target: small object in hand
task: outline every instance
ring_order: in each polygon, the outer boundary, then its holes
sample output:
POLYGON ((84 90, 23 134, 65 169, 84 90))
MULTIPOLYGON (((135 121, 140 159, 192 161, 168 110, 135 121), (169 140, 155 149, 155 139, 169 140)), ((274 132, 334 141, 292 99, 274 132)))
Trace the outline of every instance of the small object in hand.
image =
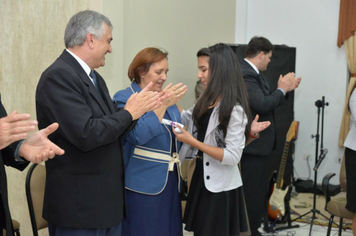
POLYGON ((163 118, 161 122, 162 124, 169 125, 173 127, 174 127, 175 132, 180 133, 181 133, 180 129, 176 126, 178 125, 183 128, 184 128, 184 125, 177 122, 176 122, 169 120, 163 118))

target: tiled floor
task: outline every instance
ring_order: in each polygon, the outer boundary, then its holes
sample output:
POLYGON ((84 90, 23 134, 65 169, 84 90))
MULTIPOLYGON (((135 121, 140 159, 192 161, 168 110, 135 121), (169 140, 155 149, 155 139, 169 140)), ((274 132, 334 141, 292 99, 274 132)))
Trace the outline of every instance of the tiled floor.
MULTIPOLYGON (((288 229, 279 231, 273 234, 271 233, 267 234, 267 233, 261 235, 268 236, 308 236, 309 234, 310 228, 310 224, 300 223, 294 223, 294 221, 292 225, 299 225, 299 227, 297 228, 288 229)), ((327 232, 327 226, 313 225, 311 235, 314 236, 325 236, 327 232)), ((352 236, 352 232, 351 230, 347 230, 342 232, 342 236, 352 236)), ((330 235, 333 236, 337 236, 338 234, 338 229, 333 227, 330 235)), ((194 233, 185 231, 183 236, 193 236, 193 234, 194 233)))

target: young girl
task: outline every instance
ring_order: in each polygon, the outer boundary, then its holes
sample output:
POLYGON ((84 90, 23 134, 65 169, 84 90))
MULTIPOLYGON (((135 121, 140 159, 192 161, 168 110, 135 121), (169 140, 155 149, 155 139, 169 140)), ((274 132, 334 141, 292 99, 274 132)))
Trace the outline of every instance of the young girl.
POLYGON ((236 56, 229 46, 222 44, 217 44, 207 48, 203 48, 197 53, 198 59, 198 78, 206 88, 194 107, 181 113, 181 120, 184 125, 189 125, 188 132, 180 128, 181 134, 174 131, 178 140, 185 143, 182 147, 180 153, 180 158, 196 157, 196 167, 193 175, 184 216, 185 230, 194 232, 194 235, 213 236, 222 236, 237 235, 248 230, 248 226, 244 202, 241 178, 238 165, 245 143, 245 138, 250 132, 249 111, 246 88, 240 70, 238 61, 236 56))

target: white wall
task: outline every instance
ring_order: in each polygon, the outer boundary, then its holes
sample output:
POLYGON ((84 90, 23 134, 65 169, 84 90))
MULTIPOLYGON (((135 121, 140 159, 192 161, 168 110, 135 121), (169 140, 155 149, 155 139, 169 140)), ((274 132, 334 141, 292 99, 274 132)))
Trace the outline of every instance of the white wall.
POLYGON ((153 1, 141 0, 120 1, 110 0, 104 2, 103 13, 110 18, 114 26, 113 34, 114 38, 112 43, 113 47, 113 53, 106 58, 106 66, 101 70, 108 85, 111 95, 120 90, 128 86, 130 82, 127 76, 127 70, 129 65, 136 54, 145 47, 159 47, 169 52, 169 70, 167 81, 175 83, 182 82, 188 85, 188 91, 186 96, 178 103, 185 108, 189 108, 194 103, 194 87, 197 80, 197 70, 196 53, 200 48, 208 46, 218 42, 234 43, 235 13, 235 1, 227 1, 223 4, 214 0, 188 1, 190 0, 175 1, 157 0, 153 1))
MULTIPOLYGON (((295 178, 314 178, 315 150, 316 144, 315 139, 311 139, 311 135, 317 133, 317 108, 314 103, 324 96, 329 105, 325 108, 324 121, 324 148, 328 148, 328 154, 319 168, 318 175, 318 183, 320 183, 324 175, 330 172, 337 173, 337 177, 332 178, 332 183, 337 184, 340 165, 338 161, 343 155, 343 149, 338 147, 337 143, 346 91, 348 77, 347 70, 347 65, 344 47, 338 48, 337 42, 339 7, 339 1, 329 0, 317 0, 311 1, 305 0, 295 1, 273 0, 236 0, 236 20, 235 43, 248 43, 251 37, 258 35, 266 37, 274 44, 285 44, 292 47, 296 47, 296 74, 303 78, 299 88, 295 92, 294 104, 295 120, 300 121, 298 137, 296 144, 294 168, 295 178), (309 161, 304 160, 305 155, 311 156, 313 160, 309 161)), ((319 139, 319 150, 321 141, 319 139)))

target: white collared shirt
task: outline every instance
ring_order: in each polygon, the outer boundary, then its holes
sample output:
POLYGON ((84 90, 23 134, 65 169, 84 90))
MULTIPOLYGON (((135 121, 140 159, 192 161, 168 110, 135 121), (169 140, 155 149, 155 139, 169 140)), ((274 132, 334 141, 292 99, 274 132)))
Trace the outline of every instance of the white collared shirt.
MULTIPOLYGON (((258 73, 256 74, 260 74, 258 68, 252 63, 247 59, 245 57, 244 60, 258 73)), ((285 97, 286 93, 282 88, 277 88, 277 90, 280 90, 283 94, 285 97)))
POLYGON ((66 51, 72 55, 78 62, 84 70, 94 85, 95 85, 93 80, 89 75, 91 71, 90 67, 80 58, 72 52, 70 50, 66 49, 66 51))
POLYGON ((245 57, 244 59, 245 61, 250 64, 253 69, 257 72, 258 75, 259 73, 259 71, 257 67, 247 59, 245 57))

